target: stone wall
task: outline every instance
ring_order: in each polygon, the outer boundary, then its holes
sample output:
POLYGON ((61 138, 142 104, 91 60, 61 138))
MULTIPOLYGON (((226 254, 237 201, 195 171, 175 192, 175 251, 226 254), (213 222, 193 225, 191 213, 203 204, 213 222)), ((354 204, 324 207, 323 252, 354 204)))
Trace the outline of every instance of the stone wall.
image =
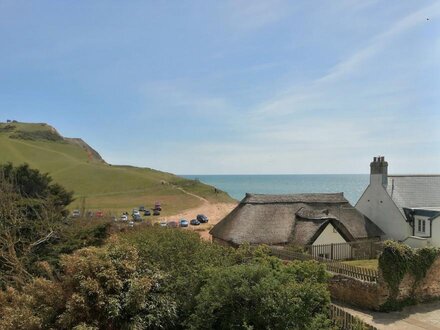
POLYGON ((329 289, 333 300, 343 302, 358 307, 374 310, 378 310, 380 306, 388 299, 389 294, 388 290, 384 286, 374 282, 369 282, 360 280, 343 275, 334 275, 329 282, 329 289))
MULTIPOLYGON (((364 281, 342 275, 334 275, 329 281, 329 289, 334 300, 346 303, 358 307, 374 310, 380 310, 380 306, 386 302, 390 296, 390 291, 387 284, 384 281, 381 273, 379 270, 379 278, 377 283, 364 281)), ((397 301, 407 301, 422 302, 440 298, 440 256, 434 262, 427 272, 426 276, 416 284, 415 277, 410 274, 406 274, 400 283, 397 297, 397 301)))

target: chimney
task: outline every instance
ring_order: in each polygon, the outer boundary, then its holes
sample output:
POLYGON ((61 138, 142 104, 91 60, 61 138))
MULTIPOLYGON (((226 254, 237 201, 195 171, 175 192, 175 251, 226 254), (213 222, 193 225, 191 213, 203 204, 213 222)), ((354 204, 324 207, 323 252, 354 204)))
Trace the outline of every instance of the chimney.
POLYGON ((377 156, 379 157, 374 157, 372 162, 370 164, 370 182, 371 184, 375 183, 379 183, 386 187, 388 179, 387 180, 388 170, 388 164, 385 160, 385 156, 377 156))

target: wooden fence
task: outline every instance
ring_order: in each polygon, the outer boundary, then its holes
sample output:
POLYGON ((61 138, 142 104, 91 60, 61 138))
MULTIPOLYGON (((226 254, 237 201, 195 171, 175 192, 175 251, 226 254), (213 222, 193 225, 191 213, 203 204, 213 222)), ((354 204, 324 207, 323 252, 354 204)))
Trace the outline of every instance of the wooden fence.
POLYGON ((372 269, 361 267, 354 266, 333 260, 317 257, 311 255, 298 252, 289 251, 281 248, 270 247, 272 255, 284 260, 315 260, 324 263, 328 271, 339 274, 344 275, 355 278, 365 281, 373 282, 377 282, 378 276, 378 271, 372 269))
POLYGON ((309 245, 305 246, 306 252, 316 257, 320 257, 328 259, 337 260, 351 260, 372 259, 376 259, 383 248, 383 242, 378 239, 373 240, 369 240, 343 243, 337 243, 321 245, 309 245))
POLYGON ((330 317, 336 326, 342 330, 378 330, 377 328, 365 322, 359 318, 354 316, 348 312, 337 306, 331 303, 330 308, 330 317))

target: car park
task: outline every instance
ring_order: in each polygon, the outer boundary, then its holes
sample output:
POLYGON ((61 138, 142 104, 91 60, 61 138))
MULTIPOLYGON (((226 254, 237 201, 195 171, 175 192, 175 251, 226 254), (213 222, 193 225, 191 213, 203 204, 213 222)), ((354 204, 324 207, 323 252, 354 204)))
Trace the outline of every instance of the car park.
POLYGON ((145 210, 144 212, 144 216, 150 216, 151 214, 152 213, 148 210, 145 210))
POLYGON ((125 214, 123 214, 120 219, 120 220, 126 222, 124 221, 128 221, 128 216, 125 214))
POLYGON ((142 221, 142 216, 141 218, 140 214, 134 214, 133 217, 133 221, 137 221, 138 222, 142 221))
POLYGON ((196 226, 200 225, 200 224, 199 220, 195 219, 192 219, 190 222, 191 225, 196 226))
POLYGON ((160 215, 160 211, 158 210, 154 210, 153 213, 154 216, 159 216, 160 215))
POLYGON ((177 228, 178 226, 177 222, 175 221, 169 221, 167 224, 168 227, 173 228, 177 228))
POLYGON ((202 214, 198 214, 196 218, 197 218, 197 220, 201 223, 207 223, 209 221, 208 217, 202 214))

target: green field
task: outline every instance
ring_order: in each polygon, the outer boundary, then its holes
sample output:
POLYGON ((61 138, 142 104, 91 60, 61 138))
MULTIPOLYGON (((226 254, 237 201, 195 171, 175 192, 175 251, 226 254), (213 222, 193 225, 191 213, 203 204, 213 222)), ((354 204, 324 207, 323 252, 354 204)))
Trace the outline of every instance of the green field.
POLYGON ((147 168, 142 168, 127 166, 116 166, 105 163, 86 145, 82 145, 70 140, 63 139, 51 126, 44 124, 16 123, 0 123, 0 163, 11 162, 15 165, 26 163, 32 167, 48 173, 58 183, 75 192, 75 201, 70 205, 71 209, 80 208, 83 200, 87 210, 103 210, 114 213, 118 213, 124 210, 128 211, 141 205, 152 207, 155 201, 160 201, 164 210, 164 215, 173 214, 182 210, 198 206, 203 202, 199 199, 184 192, 191 193, 213 202, 233 202, 232 198, 222 191, 216 194, 213 187, 193 180, 189 180, 175 175, 147 168))

